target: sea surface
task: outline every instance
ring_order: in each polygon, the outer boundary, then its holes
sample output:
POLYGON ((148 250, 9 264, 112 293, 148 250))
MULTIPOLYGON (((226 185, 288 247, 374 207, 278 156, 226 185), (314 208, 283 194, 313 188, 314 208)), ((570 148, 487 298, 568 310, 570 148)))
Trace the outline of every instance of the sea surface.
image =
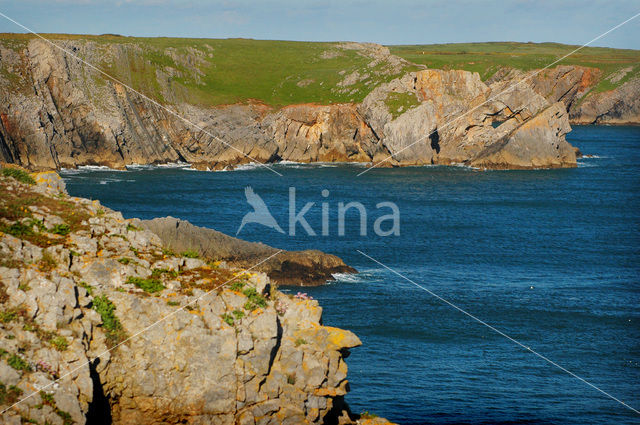
POLYGON ((346 398, 355 413, 367 410, 403 424, 506 423, 555 424, 640 424, 640 415, 441 300, 437 295, 639 411, 640 405, 640 127, 579 126, 568 135, 568 141, 594 157, 580 159, 578 169, 522 171, 483 171, 460 167, 419 167, 373 170, 357 177, 364 168, 356 164, 275 165, 282 177, 258 165, 227 172, 202 172, 170 167, 137 167, 127 171, 85 169, 63 172, 70 194, 101 200, 102 204, 123 212, 126 217, 150 218, 171 215, 234 235, 249 207, 243 190, 249 185, 262 198, 286 234, 255 224, 247 224, 238 236, 287 249, 318 249, 338 255, 361 272, 357 275, 341 276, 329 286, 305 289, 324 306, 324 323, 354 331, 364 343, 347 358, 351 391, 346 398), (374 221, 391 210, 376 208, 377 202, 396 202, 400 212, 400 236, 375 236, 374 221), (295 236, 289 235, 289 188, 296 188, 297 213, 306 202, 315 202, 305 217, 317 235, 309 236, 299 224, 295 236), (360 235, 360 219, 353 208, 346 214, 345 235, 338 235, 338 202, 360 202, 367 208, 367 236, 360 235), (329 207, 328 236, 322 236, 322 202, 329 207), (413 284, 361 254, 359 250, 411 280, 413 284))

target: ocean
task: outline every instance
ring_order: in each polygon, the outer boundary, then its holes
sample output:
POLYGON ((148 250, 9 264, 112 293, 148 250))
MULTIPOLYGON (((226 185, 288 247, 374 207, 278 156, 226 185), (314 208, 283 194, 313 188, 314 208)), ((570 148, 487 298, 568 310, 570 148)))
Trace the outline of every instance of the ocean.
POLYGON ((249 223, 237 237, 288 249, 318 249, 337 255, 361 272, 356 275, 342 275, 326 286, 303 289, 324 306, 324 323, 354 331, 364 344, 354 349, 347 360, 351 390, 346 399, 355 413, 367 410, 402 424, 522 424, 638 424, 640 416, 611 397, 640 410, 640 127, 577 126, 566 138, 590 157, 580 159, 578 169, 518 171, 488 171, 442 166, 374 169, 358 176, 365 168, 357 164, 275 164, 282 177, 256 164, 225 172, 200 172, 181 167, 133 167, 127 171, 87 168, 62 172, 70 194, 96 199, 129 217, 149 218, 172 215, 234 236, 249 207, 243 190, 249 185, 263 200, 286 233, 249 223), (380 202, 394 202, 400 214, 398 235, 376 236, 374 222, 390 210, 376 207, 380 202), (298 224, 295 236, 289 231, 290 189, 295 188, 297 213, 308 202, 314 203, 304 216, 317 235, 310 235, 298 224), (338 203, 360 202, 367 212, 364 236, 356 209, 346 212, 343 236, 339 231, 338 203), (473 316, 599 388, 601 392, 468 316, 473 316), (323 236, 323 202, 328 213, 323 236))

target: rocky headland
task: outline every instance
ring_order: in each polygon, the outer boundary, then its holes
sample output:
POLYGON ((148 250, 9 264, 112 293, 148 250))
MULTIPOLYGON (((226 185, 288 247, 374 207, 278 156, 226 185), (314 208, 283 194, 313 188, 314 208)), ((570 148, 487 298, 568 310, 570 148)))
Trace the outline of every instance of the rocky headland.
POLYGON ((164 246, 176 252, 197 252, 201 257, 216 261, 223 261, 234 267, 243 268, 251 267, 259 263, 253 270, 265 272, 274 283, 282 285, 307 286, 315 286, 324 284, 328 281, 334 280, 333 274, 340 273, 358 273, 355 269, 347 265, 339 257, 316 250, 294 251, 282 251, 274 256, 278 249, 261 243, 250 242, 232 237, 212 229, 196 226, 187 221, 171 217, 164 217, 151 220, 134 220, 139 226, 147 229, 158 235, 164 246), (269 257, 267 261, 261 261, 269 257))
MULTIPOLYGON (((0 159, 38 171, 97 164, 120 169, 132 164, 187 162, 197 169, 222 169, 249 162, 278 162, 354 161, 388 166, 432 164, 459 164, 490 169, 576 167, 575 151, 564 138, 572 123, 640 123, 639 82, 632 69, 603 77, 598 69, 578 66, 558 66, 538 74, 503 67, 484 82, 477 73, 459 70, 426 69, 393 55, 385 47, 372 44, 344 43, 333 45, 314 58, 318 67, 344 56, 365 64, 353 71, 342 70, 330 91, 335 99, 354 98, 352 102, 290 104, 276 107, 255 99, 224 105, 195 101, 189 85, 205 88, 208 66, 215 65, 216 48, 204 43, 201 50, 189 46, 178 53, 174 47, 146 52, 143 44, 124 41, 112 42, 75 38, 55 40, 60 46, 87 61, 101 66, 155 99, 161 106, 88 68, 84 64, 43 41, 35 39, 0 43, 0 159), (594 93, 592 87, 604 78, 619 84, 615 89, 594 93), (511 89, 512 84, 527 76, 533 77, 511 89), (159 55, 172 66, 153 62, 159 55)), ((320 88, 318 81, 302 78, 290 91, 320 88)))
POLYGON ((343 398, 349 390, 345 358, 361 341, 351 332, 322 325, 322 308, 305 294, 294 296, 280 292, 265 273, 204 260, 193 250, 178 254, 166 247, 158 236, 95 201, 67 196, 63 183, 55 173, 28 174, 20 169, 4 168, 0 177, 0 422, 7 424, 158 424, 303 424, 307 423, 348 424, 383 424, 385 420, 351 414, 343 398))

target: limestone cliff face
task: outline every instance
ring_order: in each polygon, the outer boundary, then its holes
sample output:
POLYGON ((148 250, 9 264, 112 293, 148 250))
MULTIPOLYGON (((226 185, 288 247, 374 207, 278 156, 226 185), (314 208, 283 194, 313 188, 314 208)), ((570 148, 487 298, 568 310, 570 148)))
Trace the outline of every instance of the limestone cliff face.
POLYGON ((368 124, 359 114, 355 106, 347 104, 329 106, 315 105, 295 105, 283 108, 272 119, 271 128, 273 132, 272 136, 279 148, 278 153, 280 159, 303 162, 333 162, 338 161, 367 162, 378 153, 386 153, 386 150, 368 124))
MULTIPOLYGON (((505 87, 514 75, 506 74, 487 85, 475 74, 464 71, 427 70, 410 73, 374 88, 361 104, 293 105, 277 110, 255 103, 207 108, 187 103, 170 77, 159 71, 141 84, 156 88, 159 105, 127 89, 118 83, 100 78, 83 64, 40 40, 30 40, 23 50, 0 48, 3 67, 21 75, 13 82, 0 77, 0 159, 36 170, 87 165, 104 165, 118 169, 130 164, 148 164, 183 161, 203 170, 224 168, 252 161, 271 162, 282 160, 303 162, 326 161, 379 162, 393 155, 384 165, 444 164, 458 163, 493 168, 527 168, 576 166, 563 136, 570 129, 563 114, 539 114, 558 100, 572 106, 587 78, 584 71, 567 72, 558 77, 563 83, 550 86, 542 78, 530 87, 522 87, 493 99, 497 87, 505 87), (533 117, 540 128, 535 137, 519 138, 520 143, 510 143, 513 154, 502 156, 500 165, 493 161, 475 161, 478 154, 484 158, 505 143, 506 138, 533 117), (490 125, 497 120, 506 121, 497 130, 490 125)), ((101 55, 108 55, 115 67, 136 56, 135 48, 124 44, 98 48, 93 41, 61 41, 62 46, 90 62, 97 62, 101 55)), ((597 109, 602 102, 584 102, 580 105, 585 114, 597 109)), ((379 52, 392 65, 388 52, 379 52)), ((630 98, 623 104, 636 105, 630 98)))
MULTIPOLYGON (((99 84, 93 77, 95 72, 41 40, 32 40, 20 56, 8 48, 0 51, 3 62, 26 65, 26 90, 19 92, 7 90, 0 91, 2 103, 0 134, 1 151, 6 162, 13 162, 32 169, 51 169, 93 164, 121 168, 128 164, 149 164, 182 161, 190 162, 199 167, 219 168, 229 164, 247 162, 246 154, 258 161, 268 161, 276 151, 276 145, 266 137, 259 124, 260 108, 240 105, 213 109, 199 108, 185 104, 170 107, 178 116, 113 82, 99 84), (183 115, 206 131, 201 131, 182 120, 183 115)), ((92 42, 63 42, 64 47, 91 61, 97 53, 92 42)), ((118 58, 124 47, 118 46, 113 53, 118 58)), ((167 88, 167 98, 171 94, 167 88)))
POLYGON ((485 168, 519 168, 572 167, 577 165, 574 150, 566 141, 564 136, 570 129, 567 115, 561 103, 550 104, 526 84, 511 88, 508 82, 496 82, 489 87, 481 81, 478 75, 463 71, 426 70, 413 73, 375 89, 360 106, 361 113, 370 120, 372 126, 383 139, 385 145, 400 165, 421 164, 463 164, 485 168), (397 93, 415 97, 419 104, 394 118, 385 100, 397 93), (493 122, 499 122, 500 126, 494 127, 493 122))
POLYGON ((94 201, 67 196, 60 178, 52 172, 35 175, 40 184, 30 185, 0 175, 0 406, 2 410, 24 399, 1 415, 0 423, 19 424, 26 420, 55 424, 113 423, 118 424, 250 424, 365 423, 350 414, 343 398, 349 389, 345 357, 361 341, 351 332, 321 325, 322 308, 307 296, 290 296, 276 290, 264 273, 239 270, 171 253, 164 248, 157 236, 94 201))
POLYGON ((509 81, 513 83, 519 79, 527 79, 527 83, 537 93, 541 95, 551 102, 563 102, 569 114, 570 122, 576 124, 640 124, 640 79, 632 76, 633 66, 625 68, 611 75, 603 75, 600 69, 571 65, 562 65, 539 72, 535 70, 526 73, 510 69, 502 69, 489 79, 488 83, 509 81), (601 80, 605 80, 611 83, 618 83, 627 80, 612 90, 598 91, 593 90, 601 80))

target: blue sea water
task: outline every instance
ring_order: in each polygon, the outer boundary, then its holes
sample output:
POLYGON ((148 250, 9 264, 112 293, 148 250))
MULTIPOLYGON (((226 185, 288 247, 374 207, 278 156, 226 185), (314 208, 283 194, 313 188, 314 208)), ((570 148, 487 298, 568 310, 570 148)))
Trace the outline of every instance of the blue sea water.
POLYGON ((70 194, 97 199, 128 217, 148 218, 171 215, 234 235, 248 207, 243 190, 249 185, 263 198, 283 228, 288 229, 289 188, 295 186, 298 212, 306 202, 316 202, 305 217, 318 235, 309 237, 299 226, 295 237, 249 223, 238 236, 287 249, 319 249, 338 255, 361 272, 357 275, 343 276, 328 286, 306 289, 324 308, 324 323, 354 331, 364 343, 347 358, 351 391, 346 398, 355 413, 367 410, 403 424, 441 424, 464 423, 625 424, 640 423, 640 415, 476 321, 357 252, 362 251, 634 408, 640 410, 640 133, 639 127, 575 127, 567 139, 593 158, 580 159, 578 169, 523 171, 481 171, 458 167, 419 167, 373 170, 359 177, 362 165, 275 165, 282 178, 259 166, 231 172, 202 172, 171 168, 141 168, 123 172, 104 170, 74 170, 63 173, 70 194), (373 221, 390 210, 376 210, 377 202, 395 201, 400 211, 400 236, 379 237, 373 234, 373 221), (337 204, 360 201, 368 210, 367 236, 360 236, 358 215, 352 210, 347 214, 346 235, 338 235, 337 204), (321 202, 330 206, 329 236, 321 236, 321 202))

